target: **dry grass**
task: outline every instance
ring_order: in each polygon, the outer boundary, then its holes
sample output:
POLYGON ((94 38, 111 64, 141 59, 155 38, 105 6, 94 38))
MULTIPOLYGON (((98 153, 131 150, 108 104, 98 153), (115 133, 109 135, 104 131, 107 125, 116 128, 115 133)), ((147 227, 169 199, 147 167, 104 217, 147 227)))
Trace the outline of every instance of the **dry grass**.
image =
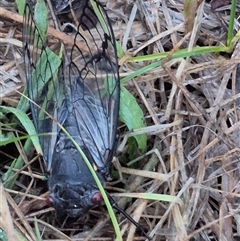
MULTIPOLYGON (((137 198, 131 201, 125 198, 119 200, 128 213, 135 217, 154 240, 240 240, 239 197, 240 109, 240 69, 236 78, 236 67, 240 60, 240 47, 236 45, 232 54, 207 53, 186 58, 166 59, 161 65, 129 82, 126 86, 137 99, 144 112, 148 128, 142 130, 148 134, 148 153, 137 160, 142 170, 137 172, 133 168, 120 167, 125 183, 125 189, 113 187, 123 196, 129 193, 155 193, 176 196, 176 200, 171 202, 146 200, 137 198)), ((175 52, 182 48, 188 48, 190 52, 194 46, 223 46, 226 42, 230 4, 213 12, 209 3, 204 2, 198 6, 192 6, 189 12, 189 20, 184 25, 183 1, 116 1, 111 0, 106 3, 109 15, 113 22, 113 26, 116 37, 128 56, 138 56, 169 51, 175 52), (192 30, 190 34, 185 34, 188 30, 192 30)), ((32 166, 28 165, 27 155, 22 152, 26 164, 22 169, 13 190, 1 190, 1 212, 0 227, 13 236, 11 223, 19 231, 16 235, 20 238, 20 232, 28 240, 36 240, 34 227, 35 217, 39 220, 37 225, 44 240, 83 240, 93 234, 97 237, 89 240, 113 240, 113 232, 111 223, 99 218, 103 214, 97 209, 70 230, 60 232, 59 224, 53 222, 52 208, 44 208, 44 187, 47 183, 42 181, 38 162, 36 158, 32 166), (11 211, 11 219, 5 201, 7 199, 11 211)), ((21 91, 25 85, 21 44, 21 23, 11 21, 10 16, 0 17, 0 96, 1 104, 16 106, 20 97, 16 90, 21 91)), ((120 73, 122 77, 150 64, 151 60, 134 63, 124 57, 121 61, 120 73)), ((125 234, 123 240, 145 240, 140 233, 134 234, 135 227, 124 220, 119 216, 120 226, 125 234)), ((6 159, 10 160, 18 155, 8 148, 1 149, 1 160, 6 159)), ((14 5, 1 0, 1 7, 16 13, 14 5)), ((236 19, 234 31, 239 31, 239 23, 236 19)), ((121 145, 123 152, 126 152, 126 146, 121 145)), ((17 240, 16 238, 9 236, 9 240, 17 240)), ((62 37, 56 33, 55 37, 62 37)), ((238 3, 238 15, 240 11, 238 3)))

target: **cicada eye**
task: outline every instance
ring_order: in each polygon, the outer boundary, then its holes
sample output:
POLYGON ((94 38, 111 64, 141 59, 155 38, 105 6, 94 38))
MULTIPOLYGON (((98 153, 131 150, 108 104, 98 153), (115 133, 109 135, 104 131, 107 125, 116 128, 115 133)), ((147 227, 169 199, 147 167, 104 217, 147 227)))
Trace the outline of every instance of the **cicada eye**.
POLYGON ((103 198, 102 197, 101 193, 99 192, 95 193, 91 198, 91 202, 96 205, 100 204, 101 203, 103 198))
POLYGON ((46 202, 48 206, 53 207, 53 201, 51 197, 50 199, 49 195, 46 199, 46 202))

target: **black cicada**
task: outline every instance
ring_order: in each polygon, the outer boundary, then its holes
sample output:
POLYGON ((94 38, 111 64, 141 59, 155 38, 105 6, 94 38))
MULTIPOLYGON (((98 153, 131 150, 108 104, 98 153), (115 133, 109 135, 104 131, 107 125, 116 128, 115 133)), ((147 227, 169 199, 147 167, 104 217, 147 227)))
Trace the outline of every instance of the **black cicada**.
POLYGON ((104 183, 114 152, 118 118, 120 86, 118 72, 118 65, 115 40, 109 19, 100 3, 95 1, 99 15, 97 28, 91 29, 84 23, 93 21, 89 16, 89 12, 96 16, 95 12, 90 5, 90 1, 84 0, 81 16, 79 20, 79 26, 74 38, 74 43, 70 50, 65 50, 62 57, 54 53, 52 49, 57 48, 60 43, 47 43, 47 36, 38 24, 34 16, 35 7, 31 1, 27 1, 24 17, 23 40, 24 55, 28 94, 31 101, 31 111, 35 127, 38 133, 48 176, 48 185, 50 192, 49 199, 60 216, 78 217, 86 213, 95 205, 102 201, 101 195, 91 174, 82 157, 72 142, 58 126, 57 122, 63 126, 81 148, 95 169, 100 180, 104 183), (78 45, 80 41, 88 47, 86 51, 81 50, 78 45))
MULTIPOLYGON (((80 153, 64 131, 60 128, 59 124, 69 133, 81 148, 94 168, 100 180, 104 184, 114 154, 120 98, 120 86, 115 38, 113 32, 110 21, 102 5, 96 0, 80 0, 81 4, 78 29, 74 35, 73 45, 69 48, 63 48, 61 43, 47 37, 47 29, 43 23, 42 17, 37 17, 42 10, 41 0, 35 5, 32 0, 27 0, 24 15, 23 40, 23 47, 28 94, 31 101, 30 106, 34 124, 39 136, 48 177, 48 185, 50 192, 49 200, 59 216, 76 218, 84 215, 94 206, 102 201, 102 197, 91 174, 80 153), (86 48, 80 48, 80 44, 86 48)), ((110 197, 113 207, 122 213, 146 234, 134 220, 120 209, 110 197)))

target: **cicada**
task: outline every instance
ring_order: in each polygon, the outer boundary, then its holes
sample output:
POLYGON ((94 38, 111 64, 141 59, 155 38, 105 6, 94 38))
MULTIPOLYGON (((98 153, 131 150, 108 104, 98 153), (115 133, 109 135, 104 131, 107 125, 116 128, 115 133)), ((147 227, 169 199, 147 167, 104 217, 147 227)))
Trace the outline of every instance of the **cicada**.
POLYGON ((94 29, 89 29, 85 22, 92 22, 89 12, 97 16, 88 0, 83 1, 82 13, 79 20, 79 25, 74 37, 73 44, 70 49, 59 50, 59 55, 52 51, 60 43, 49 43, 47 35, 35 16, 36 9, 32 1, 28 0, 25 7, 23 33, 23 47, 28 95, 31 100, 30 106, 32 116, 42 149, 48 178, 48 185, 50 193, 49 200, 60 216, 78 217, 84 215, 91 208, 102 201, 101 195, 91 174, 81 155, 67 135, 60 129, 59 124, 70 134, 83 151, 95 170, 100 180, 104 185, 114 153, 119 109, 120 89, 116 44, 110 21, 102 5, 96 1, 98 23, 94 29), (83 51, 77 42, 83 43, 86 47, 83 51))
MULTIPOLYGON (((109 18, 106 13, 103 6, 96 0, 82 0, 78 27, 74 35, 72 47, 63 48, 61 43, 48 38, 47 30, 42 20, 37 15, 42 12, 43 5, 37 5, 44 1, 40 1, 35 5, 32 0, 27 0, 24 13, 23 34, 23 48, 28 95, 30 102, 31 113, 36 130, 39 135, 39 140, 42 148, 44 161, 48 178, 49 195, 48 202, 52 204, 59 216, 76 218, 84 215, 94 206, 101 203, 102 197, 90 172, 88 167, 74 144, 66 132, 72 137, 91 163, 103 185, 108 175, 112 159, 115 153, 116 138, 120 97, 120 83, 118 69, 118 62, 116 46, 116 42, 109 18)), ((133 223, 140 228, 146 237, 148 237, 139 225, 126 213, 117 206, 113 199, 109 196, 114 208, 121 212, 133 223)))

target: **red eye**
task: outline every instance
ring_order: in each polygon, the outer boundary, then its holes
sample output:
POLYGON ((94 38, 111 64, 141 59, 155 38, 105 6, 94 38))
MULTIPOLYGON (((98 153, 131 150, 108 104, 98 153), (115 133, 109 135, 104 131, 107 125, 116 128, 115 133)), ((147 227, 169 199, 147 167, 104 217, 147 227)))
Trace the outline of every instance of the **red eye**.
POLYGON ((91 202, 96 205, 101 203, 102 201, 102 196, 100 192, 98 192, 94 194, 91 199, 91 202))
POLYGON ((48 206, 52 207, 53 205, 53 201, 49 196, 46 198, 46 202, 48 206))

